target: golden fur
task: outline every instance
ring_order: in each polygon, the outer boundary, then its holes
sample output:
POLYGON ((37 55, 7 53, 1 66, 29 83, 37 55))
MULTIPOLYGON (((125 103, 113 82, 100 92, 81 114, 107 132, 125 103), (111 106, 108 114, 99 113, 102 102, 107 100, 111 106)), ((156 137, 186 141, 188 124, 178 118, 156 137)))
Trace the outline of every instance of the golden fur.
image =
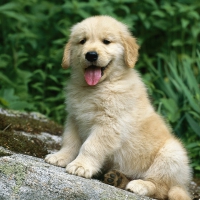
POLYGON ((171 131, 162 118, 154 110, 149 100, 145 86, 137 72, 133 68, 137 60, 138 54, 138 46, 135 39, 130 33, 125 25, 108 16, 95 16, 84 20, 72 27, 70 39, 65 48, 62 66, 65 68, 72 67, 71 72, 71 79, 67 89, 67 106, 68 116, 63 138, 63 142, 61 150, 54 154, 48 155, 45 160, 49 163, 66 168, 68 173, 73 174, 87 178, 90 178, 101 170, 105 163, 111 163, 112 168, 120 171, 133 180, 127 184, 126 189, 138 194, 161 199, 169 198, 171 200, 190 200, 187 188, 191 178, 191 172, 188 162, 187 154, 181 143, 171 134, 171 131), (91 86, 87 84, 84 76, 85 70, 92 64, 101 68, 107 66, 103 75, 96 85, 91 86), (98 59, 91 63, 86 58, 86 53, 91 52, 98 52, 98 59))

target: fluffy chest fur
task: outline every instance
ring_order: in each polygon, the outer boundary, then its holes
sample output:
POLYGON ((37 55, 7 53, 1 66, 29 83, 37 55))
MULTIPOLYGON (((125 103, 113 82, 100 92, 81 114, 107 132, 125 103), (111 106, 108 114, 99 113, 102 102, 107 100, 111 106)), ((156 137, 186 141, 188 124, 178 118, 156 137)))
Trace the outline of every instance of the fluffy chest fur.
POLYGON ((150 115, 153 111, 153 109, 148 102, 149 101, 146 95, 146 90, 141 81, 140 78, 135 70, 131 70, 131 73, 127 74, 122 80, 114 81, 115 82, 109 81, 105 82, 93 87, 82 87, 73 83, 73 81, 70 83, 67 89, 68 98, 67 101, 67 110, 71 117, 72 116, 79 130, 79 134, 83 141, 89 136, 92 130, 94 124, 98 124, 101 126, 106 126, 114 128, 116 130, 116 134, 119 133, 122 137, 126 137, 135 133, 139 131, 137 127, 141 120, 140 118, 142 114, 142 121, 145 116, 150 115))
POLYGON ((133 108, 133 103, 126 105, 123 98, 120 98, 125 94, 116 94, 112 91, 107 88, 100 88, 96 89, 90 88, 82 90, 82 88, 76 88, 76 90, 70 90, 68 94, 68 111, 75 121, 79 130, 80 137, 84 140, 88 137, 94 124, 105 125, 111 126, 114 122, 118 121, 119 124, 122 119, 121 115, 126 112, 126 113, 130 112, 133 108))

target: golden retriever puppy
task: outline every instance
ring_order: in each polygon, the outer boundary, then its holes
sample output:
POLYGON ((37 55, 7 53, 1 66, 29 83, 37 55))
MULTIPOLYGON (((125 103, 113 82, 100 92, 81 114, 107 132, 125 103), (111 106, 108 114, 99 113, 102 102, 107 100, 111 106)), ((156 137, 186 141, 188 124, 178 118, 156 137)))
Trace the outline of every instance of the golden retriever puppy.
POLYGON ((132 180, 126 185, 126 189, 138 194, 160 199, 181 200, 190 200, 187 187, 191 179, 191 172, 188 162, 187 154, 181 143, 171 133, 170 128, 166 125, 164 121, 155 111, 149 100, 146 89, 138 73, 133 69, 138 57, 138 46, 135 38, 131 36, 127 26, 108 16, 95 16, 84 20, 72 27, 69 41, 65 47, 62 66, 65 68, 71 67, 71 79, 67 89, 67 108, 68 116, 63 138, 62 149, 56 153, 48 155, 45 159, 48 163, 66 168, 68 173, 87 178, 90 178, 97 173, 109 162, 110 169, 117 169, 132 180))

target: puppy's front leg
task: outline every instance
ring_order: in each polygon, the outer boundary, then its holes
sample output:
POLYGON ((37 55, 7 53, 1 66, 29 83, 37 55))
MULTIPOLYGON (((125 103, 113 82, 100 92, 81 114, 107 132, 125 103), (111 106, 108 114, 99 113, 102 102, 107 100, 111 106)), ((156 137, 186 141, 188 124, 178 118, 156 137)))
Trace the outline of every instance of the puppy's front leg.
POLYGON ((56 153, 47 155, 45 159, 45 161, 49 163, 57 166, 66 167, 71 161, 75 159, 78 154, 79 151, 81 146, 81 140, 80 140, 76 126, 71 117, 68 117, 68 118, 65 130, 63 135, 62 148, 56 153))
POLYGON ((88 138, 83 144, 80 150, 79 154, 75 160, 69 164, 68 164, 66 169, 68 173, 80 176, 87 178, 90 178, 98 172, 102 166, 105 160, 108 156, 112 155, 114 151, 118 149, 120 146, 120 137, 119 133, 115 130, 114 129, 101 126, 96 126, 92 128, 92 132, 88 138))

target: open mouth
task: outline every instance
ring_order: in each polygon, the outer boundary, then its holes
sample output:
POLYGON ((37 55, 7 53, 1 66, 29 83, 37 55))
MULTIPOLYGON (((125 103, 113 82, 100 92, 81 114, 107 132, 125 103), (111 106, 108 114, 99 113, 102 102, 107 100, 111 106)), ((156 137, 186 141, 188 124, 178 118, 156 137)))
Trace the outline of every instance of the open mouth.
POLYGON ((100 80, 103 75, 104 75, 104 71, 106 70, 110 63, 109 61, 108 65, 104 66, 106 67, 101 67, 93 65, 90 66, 85 69, 85 71, 84 76, 86 81, 88 85, 93 86, 97 84, 100 80))

